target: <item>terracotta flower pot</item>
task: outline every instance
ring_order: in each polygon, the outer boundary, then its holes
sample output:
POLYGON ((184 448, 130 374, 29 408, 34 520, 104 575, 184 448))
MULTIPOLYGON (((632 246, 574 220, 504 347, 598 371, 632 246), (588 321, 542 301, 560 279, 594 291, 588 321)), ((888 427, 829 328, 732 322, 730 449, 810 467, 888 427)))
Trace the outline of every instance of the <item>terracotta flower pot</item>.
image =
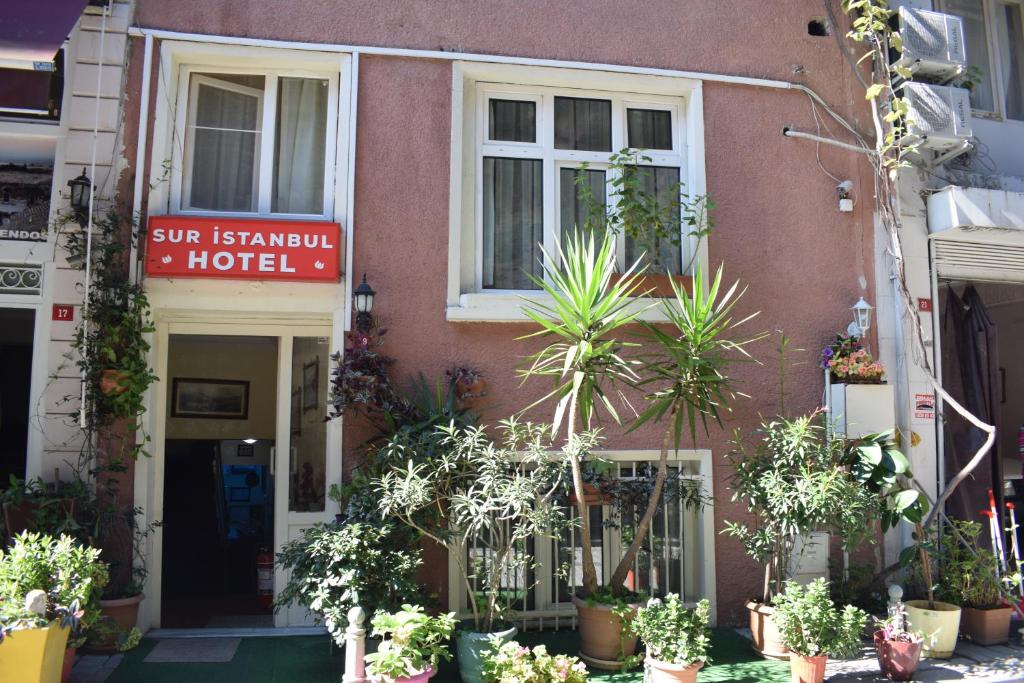
MULTIPOLYGON (((577 609, 581 652, 580 656, 589 667, 613 671, 623 669, 623 658, 632 656, 636 650, 638 638, 624 634, 625 627, 621 618, 613 613, 611 605, 597 604, 591 605, 573 595, 573 602, 577 609)), ((639 605, 631 605, 631 610, 635 613, 639 605)))
POLYGON ((128 387, 124 384, 128 376, 124 373, 116 369, 109 368, 102 371, 100 381, 100 391, 106 396, 119 395, 125 392, 128 387))
POLYGON ((824 679, 827 660, 827 655, 820 655, 811 657, 791 653, 790 657, 791 677, 792 683, 822 683, 824 679))
MULTIPOLYGON (((587 505, 592 506, 603 505, 611 502, 612 497, 604 493, 597 487, 589 483, 584 483, 584 501, 587 505)), ((569 504, 575 506, 578 500, 573 490, 567 497, 569 504)))
POLYGON ((70 679, 77 651, 77 648, 66 648, 65 650, 61 678, 61 683, 67 683, 70 679))
POLYGON ((964 608, 962 612, 962 620, 961 629, 965 636, 977 644, 987 646, 1008 643, 1010 624, 1013 608, 1008 606, 989 609, 964 608))
POLYGON ((883 639, 883 631, 876 631, 873 635, 874 644, 876 649, 876 655, 882 674, 891 680, 898 681, 907 681, 911 680, 919 664, 923 643, 917 642, 887 641, 883 639))
POLYGON ((110 637, 101 641, 90 639, 84 648, 87 652, 105 654, 116 653, 118 648, 117 639, 118 635, 129 631, 137 625, 139 606, 145 595, 141 593, 136 595, 125 598, 106 600, 100 600, 101 613, 103 618, 112 620, 117 624, 116 632, 112 633, 110 637))
POLYGON ((751 601, 746 604, 747 609, 750 610, 750 628, 752 633, 753 647, 758 654, 766 658, 784 660, 790 658, 790 651, 781 643, 781 638, 773 619, 774 608, 755 601, 751 601))
POLYGON ((650 674, 649 683, 696 683, 698 671, 704 666, 704 661, 697 661, 686 665, 664 662, 648 656, 646 660, 650 674))

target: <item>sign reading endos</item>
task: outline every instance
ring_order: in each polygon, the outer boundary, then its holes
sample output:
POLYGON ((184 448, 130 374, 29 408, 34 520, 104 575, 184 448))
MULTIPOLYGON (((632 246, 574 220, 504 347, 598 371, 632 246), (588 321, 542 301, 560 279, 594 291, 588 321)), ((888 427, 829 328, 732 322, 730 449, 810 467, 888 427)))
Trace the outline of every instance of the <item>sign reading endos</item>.
POLYGON ((288 221, 240 218, 218 218, 179 216, 156 216, 150 218, 145 262, 147 275, 159 277, 185 277, 336 282, 340 276, 340 229, 338 223, 313 221, 288 221))

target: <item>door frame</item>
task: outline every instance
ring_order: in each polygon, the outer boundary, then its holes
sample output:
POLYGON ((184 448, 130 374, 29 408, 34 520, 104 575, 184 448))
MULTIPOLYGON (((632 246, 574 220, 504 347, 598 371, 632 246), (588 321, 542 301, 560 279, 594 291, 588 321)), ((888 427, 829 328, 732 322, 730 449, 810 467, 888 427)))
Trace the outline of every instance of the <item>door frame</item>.
MULTIPOLYGON (((166 420, 168 411, 167 390, 170 338, 172 334, 239 336, 269 336, 278 338, 278 379, 275 459, 285 459, 285 471, 290 443, 290 392, 283 389, 290 386, 292 337, 329 336, 331 349, 344 338, 338 316, 318 314, 291 316, 286 314, 246 312, 226 314, 222 311, 189 311, 156 315, 150 353, 150 363, 158 379, 150 389, 143 426, 150 436, 149 457, 141 457, 136 461, 134 483, 134 505, 143 509, 142 523, 146 525, 163 518, 166 420)), ((162 528, 157 527, 147 540, 146 551, 148 573, 145 584, 146 598, 141 605, 139 623, 141 630, 160 626, 162 606, 162 528)), ((327 498, 323 513, 287 513, 287 477, 275 477, 274 530, 275 546, 281 542, 279 527, 286 521, 278 514, 282 504, 290 525, 332 520, 340 510, 337 503, 327 498)), ((327 422, 326 447, 326 485, 342 480, 342 427, 340 419, 327 422)), ((287 579, 287 572, 275 568, 274 595, 280 594, 287 579)), ((275 627, 286 626, 287 611, 273 615, 275 627)))

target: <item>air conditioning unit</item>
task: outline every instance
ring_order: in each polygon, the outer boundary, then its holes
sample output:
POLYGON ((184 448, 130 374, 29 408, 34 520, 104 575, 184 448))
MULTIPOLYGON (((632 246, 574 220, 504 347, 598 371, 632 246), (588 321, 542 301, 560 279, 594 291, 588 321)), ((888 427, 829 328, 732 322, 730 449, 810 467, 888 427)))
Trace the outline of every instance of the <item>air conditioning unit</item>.
POLYGON ((962 21, 958 16, 901 6, 898 13, 899 29, 904 49, 895 63, 909 69, 917 75, 946 80, 951 79, 966 69, 967 59, 962 21))
POLYGON ((973 136, 971 125, 971 108, 968 90, 960 88, 912 82, 906 82, 901 86, 902 94, 908 105, 908 123, 904 143, 916 144, 922 148, 938 151, 946 151, 959 147, 973 136))

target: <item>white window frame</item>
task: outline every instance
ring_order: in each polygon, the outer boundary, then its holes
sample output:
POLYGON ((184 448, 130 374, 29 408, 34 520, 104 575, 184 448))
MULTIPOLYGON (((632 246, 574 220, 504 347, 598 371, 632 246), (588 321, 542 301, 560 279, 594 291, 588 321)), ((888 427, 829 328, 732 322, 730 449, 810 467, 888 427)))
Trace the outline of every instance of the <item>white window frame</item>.
MULTIPOLYGON (((560 68, 455 62, 453 66, 453 95, 447 317, 449 321, 517 322, 530 319, 520 310, 525 300, 542 301, 548 298, 536 290, 483 289, 482 204, 483 157, 540 158, 544 168, 543 197, 544 247, 551 254, 558 236, 559 205, 558 170, 588 162, 594 169, 607 166, 610 155, 626 147, 626 108, 667 109, 673 112, 673 149, 644 151, 652 159, 643 165, 679 167, 685 198, 699 197, 706 192, 704 161, 702 84, 692 79, 560 68), (598 152, 554 149, 553 103, 556 96, 612 100, 612 152, 598 152), (527 143, 487 140, 490 98, 537 101, 537 143, 527 143)), ((682 263, 698 264, 707 262, 707 241, 688 237, 683 240, 682 263)), ((663 313, 655 307, 644 314, 644 320, 664 320, 663 313)), ((619 244, 620 262, 624 260, 623 245, 619 244)))
MULTIPOLYGON (((986 36, 986 48, 988 52, 990 71, 982 76, 990 80, 993 97, 994 111, 972 108, 972 116, 984 119, 1007 122, 1013 124, 1024 125, 1024 121, 1006 117, 1006 89, 1004 85, 1003 71, 1005 66, 1002 62, 1002 46, 999 40, 997 28, 997 11, 1002 5, 1016 6, 1021 14, 1022 24, 1024 26, 1024 0, 978 0, 982 7, 986 36)), ((955 14, 943 0, 939 0, 938 7, 943 12, 955 14)))
MULTIPOLYGON (((543 627, 546 620, 559 624, 575 623, 576 610, 571 602, 555 602, 553 592, 543 568, 558 560, 552 556, 553 544, 551 538, 537 537, 534 543, 534 559, 537 564, 538 582, 534 587, 534 610, 516 610, 516 621, 520 623, 531 622, 543 627)), ((707 598, 711 606, 711 623, 717 624, 717 603, 715 569, 715 545, 714 512, 710 505, 697 513, 697 525, 699 536, 695 543, 697 556, 689 559, 697 576, 698 590, 702 598, 707 598)), ((691 477, 702 482, 705 495, 710 499, 713 495, 712 452, 707 449, 681 449, 668 452, 669 463, 697 463, 697 472, 691 477)), ((471 617, 472 613, 456 557, 449 553, 448 562, 448 609, 463 617, 471 617)), ((596 452, 593 456, 616 463, 648 462, 656 464, 660 456, 658 450, 609 450, 596 452)), ((623 550, 620 529, 604 527, 603 532, 603 563, 610 575, 623 550)), ((611 513, 610 506, 605 506, 605 516, 611 513)))
POLYGON ((346 89, 351 80, 351 54, 177 41, 163 41, 161 45, 158 87, 155 103, 153 138, 150 168, 149 215, 170 214, 280 219, 285 220, 326 220, 344 223, 348 212, 348 155, 351 94, 346 89), (222 74, 262 75, 267 77, 261 114, 258 210, 254 212, 226 212, 187 208, 183 201, 183 189, 186 136, 192 72, 199 75, 222 74), (329 89, 325 147, 323 211, 315 214, 275 213, 270 211, 273 176, 273 149, 275 142, 276 82, 279 77, 301 77, 327 80, 329 89))

